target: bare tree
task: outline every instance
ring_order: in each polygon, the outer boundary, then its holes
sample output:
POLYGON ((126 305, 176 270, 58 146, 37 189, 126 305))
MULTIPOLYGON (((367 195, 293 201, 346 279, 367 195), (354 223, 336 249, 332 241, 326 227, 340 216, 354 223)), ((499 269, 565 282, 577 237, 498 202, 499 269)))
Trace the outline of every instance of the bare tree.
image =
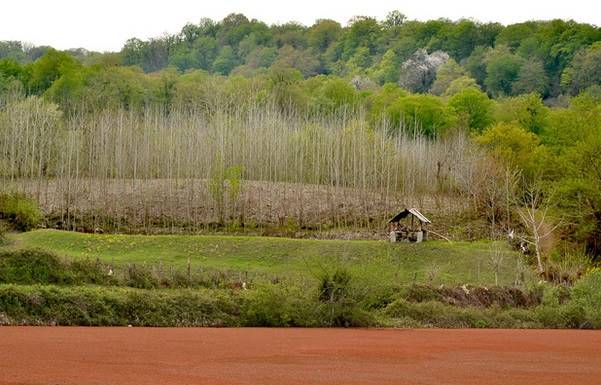
POLYGON ((554 225, 551 224, 552 220, 548 214, 551 207, 550 203, 550 199, 545 197, 542 191, 536 187, 532 187, 527 190, 526 197, 526 204, 517 208, 517 212, 528 234, 524 236, 520 236, 521 240, 534 247, 538 272, 542 274, 544 272, 543 259, 543 242, 551 237, 553 233, 561 224, 561 219, 554 225))

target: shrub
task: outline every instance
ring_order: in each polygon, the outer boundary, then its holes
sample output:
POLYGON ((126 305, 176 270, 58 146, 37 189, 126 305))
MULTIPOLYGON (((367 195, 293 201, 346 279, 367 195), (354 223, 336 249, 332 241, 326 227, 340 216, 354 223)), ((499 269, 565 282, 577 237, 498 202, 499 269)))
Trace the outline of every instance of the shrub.
POLYGON ((581 306, 575 303, 568 303, 560 306, 549 306, 541 305, 535 309, 535 317, 543 327, 552 328, 580 328, 585 327, 587 323, 586 312, 581 306))
POLYGON ((318 311, 318 304, 314 296, 311 296, 310 291, 295 286, 291 286, 280 284, 261 285, 244 293, 244 302, 242 318, 242 324, 249 326, 263 326, 276 327, 299 326, 319 326, 318 311))
POLYGON ((9 251, 0 252, 0 283, 33 284, 66 284, 70 285, 87 283, 98 284, 116 284, 115 280, 107 275, 102 265, 86 261, 74 261, 70 262, 64 261, 55 255, 42 250, 34 249, 27 249, 23 250, 9 251))
POLYGON ((44 283, 61 283, 64 279, 64 271, 60 260, 55 255, 39 250, 21 250, 17 251, 4 252, 0 253, 0 282, 25 284, 44 283))
POLYGON ((124 288, 80 287, 0 285, 0 312, 9 324, 17 324, 40 325, 40 324, 101 326, 114 325, 155 326, 240 326, 240 300, 229 291, 180 289, 176 290, 144 290, 124 288))
POLYGON ((601 269, 597 268, 592 270, 588 273, 575 284, 572 290, 572 297, 574 302, 581 306, 584 310, 593 327, 601 327, 601 269))
POLYGON ((127 272, 125 278, 125 285, 130 287, 143 289, 147 289, 154 288, 158 287, 160 282, 158 278, 154 276, 150 270, 146 268, 142 267, 138 267, 136 264, 128 265, 127 272))
POLYGON ((364 291, 359 291, 357 287, 353 286, 353 280, 351 274, 346 270, 342 269, 338 269, 332 274, 327 273, 323 275, 320 281, 318 294, 318 298, 321 304, 321 323, 330 326, 340 326, 344 327, 357 326, 367 326, 372 322, 370 317, 366 311, 361 307, 361 300, 366 297, 364 291))
POLYGON ((26 231, 35 228, 40 222, 42 218, 42 214, 37 204, 32 200, 21 194, 15 193, 2 193, 0 196, 0 219, 4 219, 16 229, 20 231, 26 231))
POLYGON ((415 302, 438 301, 442 301, 442 295, 434 288, 430 286, 424 285, 411 285, 407 290, 405 297, 408 301, 415 302))

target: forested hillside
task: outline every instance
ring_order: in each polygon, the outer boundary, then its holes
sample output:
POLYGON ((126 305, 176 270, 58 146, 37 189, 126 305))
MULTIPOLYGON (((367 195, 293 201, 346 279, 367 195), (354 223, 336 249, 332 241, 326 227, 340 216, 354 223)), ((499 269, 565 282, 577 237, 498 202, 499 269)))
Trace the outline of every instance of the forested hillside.
MULTIPOLYGON (((318 20, 314 25, 307 27, 293 22, 269 26, 258 20, 250 20, 241 14, 232 14, 219 22, 204 18, 197 24, 186 24, 179 34, 154 38, 146 41, 135 38, 128 40, 119 54, 99 54, 76 48, 67 52, 84 64, 138 66, 145 72, 155 72, 171 67, 181 72, 198 69, 214 74, 250 76, 264 74, 268 68, 295 68, 305 78, 318 75, 333 75, 367 81, 376 85, 394 82, 413 92, 429 92, 442 96, 453 80, 461 79, 459 85, 477 84, 491 96, 497 97, 536 92, 547 98, 565 93, 574 94, 599 81, 599 46, 593 44, 601 39, 601 28, 564 20, 534 21, 504 26, 498 23, 481 23, 470 20, 453 21, 442 19, 424 22, 409 20, 398 11, 393 11, 383 20, 360 16, 353 19, 344 27, 332 20, 318 20)), ((58 72, 42 74, 29 67, 23 70, 9 62, 3 62, 2 71, 4 79, 16 76, 23 81, 31 92, 43 92, 57 76, 58 72)), ((1 42, 0 59, 11 59, 22 64, 35 61, 48 51, 50 47, 29 47, 18 42, 1 42)), ((79 72, 68 59, 57 57, 54 62, 66 61, 61 72, 79 72)), ((83 81, 93 74, 79 74, 83 81)))
POLYGON ((46 225, 72 229, 129 231, 221 229, 228 225, 237 230, 269 226, 293 232, 334 229, 382 229, 388 216, 400 206, 410 204, 421 207, 435 219, 436 230, 447 237, 469 239, 517 234, 540 263, 553 255, 601 255, 601 28, 564 20, 538 21, 509 25, 462 20, 413 21, 396 11, 383 20, 357 16, 345 26, 330 20, 320 20, 310 27, 292 23, 271 26, 235 13, 218 22, 207 19, 183 27, 180 33, 143 41, 132 37, 118 53, 97 53, 79 49, 61 51, 14 42, 0 42, 0 172, 4 190, 19 191, 35 198, 46 212, 46 225))

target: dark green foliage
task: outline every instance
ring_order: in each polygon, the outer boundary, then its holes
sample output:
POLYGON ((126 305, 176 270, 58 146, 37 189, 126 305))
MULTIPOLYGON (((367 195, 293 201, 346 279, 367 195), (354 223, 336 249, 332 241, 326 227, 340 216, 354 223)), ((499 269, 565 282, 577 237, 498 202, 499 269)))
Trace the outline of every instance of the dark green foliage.
MULTIPOLYGON (((230 14, 219 22, 204 18, 197 24, 186 24, 179 33, 146 40, 133 38, 126 41, 116 61, 113 53, 98 53, 75 50, 59 52, 48 47, 27 47, 19 42, 10 41, 0 42, 0 59, 9 59, 11 69, 0 63, 0 91, 7 78, 16 79, 31 93, 43 93, 56 79, 82 70, 81 64, 115 63, 127 66, 138 66, 146 72, 155 72, 172 65, 180 71, 200 69, 226 75, 232 73, 254 76, 261 72, 257 69, 273 66, 286 66, 298 69, 305 77, 322 74, 332 74, 343 77, 366 73, 379 84, 399 81, 400 65, 417 52, 444 52, 462 66, 491 95, 498 96, 534 92, 556 97, 561 91, 560 82, 568 92, 575 94, 600 81, 598 77, 598 43, 601 39, 601 28, 564 20, 532 21, 505 26, 495 23, 482 23, 463 19, 456 21, 441 19, 423 22, 407 19, 401 12, 393 11, 383 20, 363 16, 355 17, 344 28, 337 21, 320 19, 309 28, 293 22, 269 26, 257 20, 250 20, 242 14, 230 14)), ((426 92, 427 88, 419 87, 415 89, 426 92)))
POLYGON ((349 292, 351 280, 351 277, 348 271, 344 270, 337 270, 332 274, 325 274, 321 279, 319 291, 319 297, 320 301, 327 303, 344 302, 349 296, 349 292))
POLYGON ((502 51, 493 55, 488 60, 486 71, 487 71, 487 76, 484 82, 489 93, 496 97, 500 97, 512 95, 514 82, 517 80, 523 65, 523 59, 516 55, 502 51))
POLYGON ((321 304, 321 322, 329 326, 364 326, 370 323, 370 318, 363 308, 361 302, 364 298, 364 294, 359 289, 356 282, 353 282, 353 278, 347 270, 341 269, 337 269, 332 273, 328 273, 324 274, 320 281, 318 292, 318 299, 321 304))
POLYGON ((128 325, 139 326, 242 326, 240 301, 226 292, 201 290, 151 291, 144 290, 84 287, 31 286, 0 285, 0 312, 17 324, 42 324, 96 326, 124 326, 128 325))
POLYGON ((0 283, 31 284, 49 284, 76 285, 88 283, 93 284, 114 284, 114 280, 107 275, 108 269, 105 270, 98 264, 82 261, 65 262, 53 254, 40 250, 33 249, 31 250, 5 251, 0 252, 0 283))
POLYGON ((583 49, 576 54, 570 67, 566 69, 562 76, 562 82, 567 90, 572 94, 575 95, 592 85, 597 85, 601 84, 601 43, 597 42, 586 49, 583 49))
MULTIPOLYGON (((506 287, 491 288, 469 287, 469 294, 462 288, 438 288, 424 285, 407 287, 375 286, 357 282, 348 271, 338 269, 334 273, 325 275, 318 284, 286 282, 256 284, 248 288, 186 289, 140 289, 103 286, 20 285, 0 283, 0 320, 6 324, 94 325, 99 326, 119 325, 150 326, 268 326, 272 327, 361 326, 379 325, 420 327, 567 328, 601 328, 598 271, 592 272, 572 289, 555 286, 536 287, 529 291, 506 287)), ((30 254, 19 255, 13 262, 30 264, 19 273, 12 272, 14 278, 20 275, 22 283, 38 281, 65 281, 65 276, 60 276, 61 261, 51 256, 30 254), (40 280, 43 271, 47 275, 40 280)), ((0 272, 7 270, 0 264, 0 272)))
POLYGON ((42 214, 36 202, 23 195, 16 193, 0 193, 0 217, 17 230, 22 231, 30 230, 38 226, 38 225, 42 219, 42 214))

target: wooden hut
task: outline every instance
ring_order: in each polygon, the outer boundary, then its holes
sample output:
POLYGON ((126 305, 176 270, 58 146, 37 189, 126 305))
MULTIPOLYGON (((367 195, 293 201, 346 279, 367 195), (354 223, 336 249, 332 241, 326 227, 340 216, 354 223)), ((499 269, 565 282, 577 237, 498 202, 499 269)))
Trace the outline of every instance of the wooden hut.
POLYGON ((426 226, 432 222, 415 208, 406 208, 393 217, 389 222, 389 226, 390 242, 414 242, 418 243, 427 240, 427 233, 426 226))

